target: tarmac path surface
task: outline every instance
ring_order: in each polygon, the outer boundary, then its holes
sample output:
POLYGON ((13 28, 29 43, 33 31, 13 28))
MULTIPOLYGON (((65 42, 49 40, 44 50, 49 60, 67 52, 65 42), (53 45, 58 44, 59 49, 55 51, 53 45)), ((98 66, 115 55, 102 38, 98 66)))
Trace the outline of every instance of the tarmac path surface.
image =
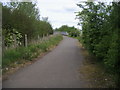
POLYGON ((64 38, 57 47, 47 54, 38 60, 34 63, 19 70, 12 75, 10 76, 8 80, 3 81, 3 88, 83 88, 87 86, 87 84, 85 80, 81 78, 82 76, 79 71, 80 66, 82 65, 83 57, 81 54, 81 52, 79 46, 77 45, 79 40, 71 38, 66 36, 64 36, 64 38))

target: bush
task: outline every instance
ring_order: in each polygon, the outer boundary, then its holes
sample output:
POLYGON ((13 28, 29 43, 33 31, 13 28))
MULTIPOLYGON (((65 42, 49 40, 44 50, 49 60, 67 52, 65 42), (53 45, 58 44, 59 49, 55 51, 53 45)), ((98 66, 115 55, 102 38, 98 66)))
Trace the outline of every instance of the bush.
POLYGON ((107 52, 104 62, 107 67, 111 70, 112 68, 115 72, 115 68, 117 64, 118 58, 118 44, 117 40, 118 42, 118 37, 117 33, 113 33, 113 37, 112 35, 110 46, 107 52))

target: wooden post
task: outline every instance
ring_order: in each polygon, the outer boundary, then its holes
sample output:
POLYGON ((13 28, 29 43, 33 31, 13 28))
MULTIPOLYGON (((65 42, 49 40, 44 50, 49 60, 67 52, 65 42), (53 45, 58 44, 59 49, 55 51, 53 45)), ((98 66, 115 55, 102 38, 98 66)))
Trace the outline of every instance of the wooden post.
POLYGON ((4 56, 5 46, 5 42, 4 39, 5 41, 3 34, 2 36, 2 56, 4 56))
POLYGON ((49 37, 48 33, 47 32, 47 41, 49 37))
POLYGON ((27 42, 28 44, 27 39, 27 34, 25 34, 25 47, 27 47, 27 42))
POLYGON ((38 39, 39 41, 40 37, 38 34, 38 39))
POLYGON ((14 35, 14 48, 18 47, 17 46, 16 35, 14 35))
POLYGON ((40 37, 38 34, 38 38, 37 43, 39 43, 40 39, 39 41, 40 37))
POLYGON ((42 37, 40 35, 39 39, 39 43, 41 43, 41 39, 42 37))
POLYGON ((44 39, 44 33, 43 35, 42 42, 44 39))

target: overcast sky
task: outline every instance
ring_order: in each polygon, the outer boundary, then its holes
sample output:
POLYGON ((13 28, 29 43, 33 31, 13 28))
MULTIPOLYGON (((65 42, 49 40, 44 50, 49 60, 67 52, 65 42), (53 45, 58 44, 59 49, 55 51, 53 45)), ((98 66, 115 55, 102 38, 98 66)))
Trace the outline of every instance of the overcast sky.
POLYGON ((37 7, 39 8, 41 17, 48 17, 48 19, 52 25, 53 27, 54 28, 59 27, 63 25, 66 25, 78 27, 77 25, 78 21, 79 20, 75 20, 76 15, 75 14, 74 12, 76 12, 80 10, 78 6, 76 4, 81 0, 37 0, 37 7))
MULTIPOLYGON (((80 8, 75 4, 81 3, 79 2, 88 1, 86 0, 37 0, 37 5, 40 11, 41 18, 42 17, 48 17, 49 20, 53 27, 54 28, 59 27, 63 25, 75 26, 77 28, 81 28, 81 27, 77 25, 78 21, 79 20, 75 20, 76 14, 74 13, 80 11, 80 8)), ((108 2, 113 0, 94 0, 97 1, 101 1, 106 2, 106 1, 108 2)))

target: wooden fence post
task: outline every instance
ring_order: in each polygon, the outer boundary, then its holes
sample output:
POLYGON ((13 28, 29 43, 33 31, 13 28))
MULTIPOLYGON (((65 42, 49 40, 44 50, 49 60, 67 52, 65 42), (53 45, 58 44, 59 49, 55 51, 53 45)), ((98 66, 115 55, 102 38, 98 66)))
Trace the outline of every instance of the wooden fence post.
POLYGON ((16 34, 15 36, 14 34, 14 48, 18 47, 17 46, 16 34))
POLYGON ((40 37, 38 34, 38 39, 39 41, 40 37))
POLYGON ((47 32, 47 41, 49 38, 49 36, 47 32))
POLYGON ((44 39, 44 33, 43 35, 42 42, 44 39))
POLYGON ((2 56, 4 56, 5 46, 4 36, 2 34, 2 56))
POLYGON ((25 34, 25 47, 27 47, 28 43, 27 38, 27 34, 25 34))
POLYGON ((38 43, 39 43, 40 39, 39 41, 40 37, 38 34, 37 44, 38 43))

